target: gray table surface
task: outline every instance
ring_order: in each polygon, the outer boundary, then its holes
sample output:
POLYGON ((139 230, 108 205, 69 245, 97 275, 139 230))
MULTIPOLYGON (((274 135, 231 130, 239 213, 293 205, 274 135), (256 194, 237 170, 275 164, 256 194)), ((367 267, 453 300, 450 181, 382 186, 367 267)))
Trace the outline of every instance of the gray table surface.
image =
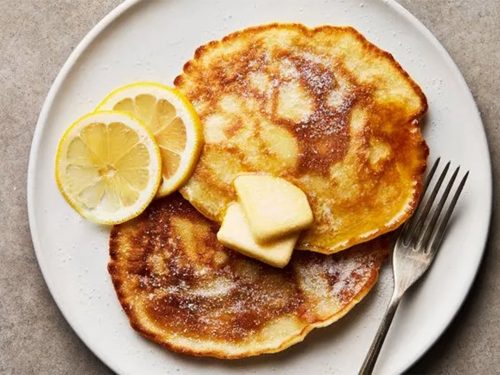
MULTIPOLYGON (((0 231, 3 237, 0 244, 0 374, 107 374, 112 372, 95 357, 77 337, 60 314, 44 282, 35 257, 29 231, 26 203, 26 178, 29 150, 39 111, 52 82, 67 57, 81 39, 95 24, 121 1, 117 0, 82 1, 66 0, 0 0, 0 210, 1 214, 0 231)), ((500 0, 401 0, 400 2, 428 27, 446 47, 464 75, 479 106, 489 139, 496 181, 500 174, 500 0)), ((442 337, 412 369, 409 373, 455 374, 500 374, 500 237, 497 232, 499 205, 496 199, 490 236, 484 259, 471 292, 458 315, 442 337)), ((499 189, 495 185, 495 196, 499 189)))

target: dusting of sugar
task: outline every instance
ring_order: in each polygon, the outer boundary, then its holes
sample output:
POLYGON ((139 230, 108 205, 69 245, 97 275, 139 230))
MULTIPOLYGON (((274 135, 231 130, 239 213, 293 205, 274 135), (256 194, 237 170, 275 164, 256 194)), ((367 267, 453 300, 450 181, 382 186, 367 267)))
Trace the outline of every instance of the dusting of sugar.
POLYGON ((338 263, 331 262, 327 270, 327 274, 331 277, 335 277, 336 282, 334 283, 331 291, 332 295, 339 299, 343 299, 342 295, 348 291, 356 293, 362 284, 357 279, 356 275, 364 275, 371 269, 355 258, 356 259, 344 259, 338 263))
POLYGON ((328 61, 320 55, 311 53, 312 52, 302 52, 300 56, 305 60, 317 64, 326 65, 328 61))
POLYGON ((290 59, 284 58, 286 59, 281 60, 280 65, 280 72, 281 78, 285 79, 286 80, 291 79, 295 79, 296 80, 300 78, 300 74, 295 65, 290 59))
POLYGON ((234 283, 230 280, 222 278, 214 280, 210 283, 201 287, 190 291, 194 295, 202 297, 217 297, 227 295, 232 291, 235 287, 234 283))
POLYGON ((307 84, 313 92, 314 94, 319 95, 323 94, 325 90, 330 90, 333 86, 335 82, 332 74, 328 70, 313 68, 313 66, 308 64, 301 71, 301 76, 307 83, 307 84))

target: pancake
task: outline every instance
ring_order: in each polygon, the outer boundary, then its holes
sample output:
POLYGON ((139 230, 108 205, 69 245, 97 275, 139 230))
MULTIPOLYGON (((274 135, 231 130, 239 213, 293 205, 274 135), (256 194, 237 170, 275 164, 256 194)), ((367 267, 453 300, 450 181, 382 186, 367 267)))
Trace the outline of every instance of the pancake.
POLYGON ((380 238, 337 255, 325 255, 309 252, 295 252, 290 264, 284 270, 271 267, 223 247, 216 239, 218 225, 206 219, 178 194, 155 201, 141 216, 132 221, 113 227, 110 237, 110 255, 109 271, 120 302, 133 327, 145 337, 174 351, 193 355, 223 358, 239 358, 280 351, 302 340, 314 328, 328 325, 343 316, 366 295, 377 279, 379 269, 387 253, 387 239, 380 238))
POLYGON ((235 176, 244 172, 264 172, 285 178, 306 192, 314 214, 315 223, 300 239, 298 248, 330 254, 340 251, 395 229, 413 213, 420 195, 428 151, 420 130, 418 122, 427 109, 426 98, 419 87, 390 55, 370 43, 353 28, 325 26, 312 29, 298 24, 272 24, 239 31, 197 49, 193 59, 187 62, 181 75, 175 79, 175 85, 192 101, 202 121, 206 143, 194 174, 181 192, 200 212, 210 219, 221 223, 227 203, 236 199, 231 183, 235 176))

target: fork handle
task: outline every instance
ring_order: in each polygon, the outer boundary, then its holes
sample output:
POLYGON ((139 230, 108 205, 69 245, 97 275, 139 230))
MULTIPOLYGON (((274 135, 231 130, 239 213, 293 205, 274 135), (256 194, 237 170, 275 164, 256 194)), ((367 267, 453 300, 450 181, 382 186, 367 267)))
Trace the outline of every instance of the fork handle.
POLYGON ((372 374, 374 367, 387 334, 400 301, 400 297, 393 296, 388 306, 375 337, 365 359, 359 372, 359 375, 367 375, 372 374))

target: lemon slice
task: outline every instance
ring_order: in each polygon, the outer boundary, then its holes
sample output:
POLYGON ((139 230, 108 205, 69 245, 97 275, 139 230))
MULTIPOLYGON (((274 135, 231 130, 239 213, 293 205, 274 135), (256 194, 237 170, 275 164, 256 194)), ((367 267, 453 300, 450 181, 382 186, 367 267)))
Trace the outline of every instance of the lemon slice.
POLYGON ((162 159, 162 181, 157 193, 158 197, 167 195, 178 189, 187 182, 193 171, 199 157, 203 143, 202 127, 196 111, 187 98, 176 89, 153 82, 140 82, 121 87, 113 91, 97 106, 96 110, 112 110, 130 113, 142 120, 143 122, 154 135, 159 146, 162 159))
POLYGON ((161 158, 159 149, 152 134, 137 118, 125 113, 109 111, 110 112, 96 112, 80 118, 65 131, 58 145, 55 169, 58 188, 71 206, 84 217, 94 222, 104 224, 115 224, 124 222, 139 215, 155 197, 161 178, 161 158))

